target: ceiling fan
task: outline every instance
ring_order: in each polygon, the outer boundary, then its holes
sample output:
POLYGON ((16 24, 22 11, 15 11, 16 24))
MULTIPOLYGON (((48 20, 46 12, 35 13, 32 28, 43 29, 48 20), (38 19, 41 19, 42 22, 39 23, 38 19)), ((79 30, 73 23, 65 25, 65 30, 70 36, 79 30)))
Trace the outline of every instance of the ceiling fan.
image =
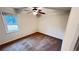
POLYGON ((33 7, 32 11, 33 9, 33 14, 36 15, 46 14, 44 13, 46 12, 43 12, 41 8, 37 7, 33 7))
MULTIPOLYGON (((18 9, 21 11, 26 11, 27 14, 33 13, 31 14, 39 16, 46 13, 44 12, 43 12, 41 7, 25 7, 18 9)), ((18 10, 17 9, 17 11, 18 11, 18 10)))

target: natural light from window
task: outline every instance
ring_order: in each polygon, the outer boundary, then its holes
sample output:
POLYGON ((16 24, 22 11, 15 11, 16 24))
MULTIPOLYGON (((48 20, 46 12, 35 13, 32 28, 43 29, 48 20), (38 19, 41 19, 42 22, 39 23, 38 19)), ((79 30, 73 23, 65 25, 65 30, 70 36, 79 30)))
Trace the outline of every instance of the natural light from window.
POLYGON ((19 31, 18 30, 18 26, 17 21, 17 17, 12 15, 4 15, 4 19, 6 24, 7 30, 8 33, 13 32, 19 31))

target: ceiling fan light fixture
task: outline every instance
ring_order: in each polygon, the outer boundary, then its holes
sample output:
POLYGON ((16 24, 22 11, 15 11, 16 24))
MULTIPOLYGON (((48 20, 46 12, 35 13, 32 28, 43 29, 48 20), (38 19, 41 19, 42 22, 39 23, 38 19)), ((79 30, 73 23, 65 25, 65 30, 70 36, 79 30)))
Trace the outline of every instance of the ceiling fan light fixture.
POLYGON ((33 12, 33 15, 37 15, 37 12, 33 12))

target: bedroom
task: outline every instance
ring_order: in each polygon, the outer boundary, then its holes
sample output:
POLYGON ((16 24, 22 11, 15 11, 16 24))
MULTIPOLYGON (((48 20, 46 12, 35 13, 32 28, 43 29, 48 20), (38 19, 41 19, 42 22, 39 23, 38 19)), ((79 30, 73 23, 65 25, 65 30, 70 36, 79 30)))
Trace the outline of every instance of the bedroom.
POLYGON ((66 34, 69 22, 69 19, 72 19, 68 17, 72 16, 71 11, 73 12, 73 8, 74 9, 76 8, 66 7, 2 7, 4 8, 0 7, 0 15, 1 13, 0 20, 0 25, 1 23, 0 28, 0 50, 11 51, 56 51, 67 50, 63 47, 67 47, 63 45, 67 44, 65 42, 66 41, 67 43, 65 36, 67 36, 68 33, 66 34), (9 19, 13 21, 8 21, 6 20, 10 20, 9 19), (15 26, 12 25, 17 25, 15 26), (26 44, 24 45, 21 44, 26 44), (27 37, 27 41, 26 39, 27 37), (64 39, 64 43, 63 42, 64 39), (32 36, 34 37, 31 37, 32 36))

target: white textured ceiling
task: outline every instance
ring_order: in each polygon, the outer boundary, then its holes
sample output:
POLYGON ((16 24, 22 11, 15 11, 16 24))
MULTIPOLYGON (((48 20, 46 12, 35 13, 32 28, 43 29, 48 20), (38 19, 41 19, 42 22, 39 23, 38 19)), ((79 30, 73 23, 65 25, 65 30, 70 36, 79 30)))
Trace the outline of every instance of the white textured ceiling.
POLYGON ((62 10, 66 11, 70 11, 71 7, 44 7, 50 9, 62 10))
MULTIPOLYGON (((70 13, 71 7, 42 7, 46 9, 56 10, 65 11, 69 11, 70 13)), ((31 10, 30 7, 14 7, 14 9, 19 9, 14 11, 19 12, 23 10, 23 9, 29 11, 31 10)))
MULTIPOLYGON (((43 7, 45 8, 52 9, 63 10, 70 10, 72 8, 70 7, 43 7)), ((15 7, 13 8, 19 9, 26 8, 26 9, 30 7, 15 7)))

